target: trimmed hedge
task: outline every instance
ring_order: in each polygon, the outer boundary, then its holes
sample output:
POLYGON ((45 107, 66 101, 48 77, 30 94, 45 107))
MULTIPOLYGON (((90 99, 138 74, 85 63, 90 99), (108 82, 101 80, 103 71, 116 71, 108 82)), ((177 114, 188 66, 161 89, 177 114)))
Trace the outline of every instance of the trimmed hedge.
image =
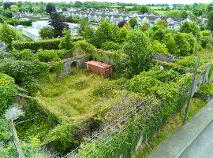
POLYGON ((10 19, 9 20, 8 18, 7 23, 13 26, 21 25, 26 26, 32 26, 32 24, 33 20, 26 20, 22 21, 12 18, 10 19))
POLYGON ((67 57, 72 57, 73 51, 71 50, 42 50, 37 53, 38 59, 42 62, 49 62, 56 61, 60 61, 60 59, 63 59, 67 57))
POLYGON ((59 49, 59 45, 61 41, 60 39, 52 39, 48 40, 42 40, 30 42, 23 42, 15 41, 12 43, 12 47, 18 50, 30 49, 36 51, 40 49, 52 50, 53 49, 57 50, 59 49))
MULTIPOLYGON (((60 49, 59 46, 60 42, 61 44, 61 39, 59 38, 57 39, 42 40, 36 41, 29 41, 31 42, 26 41, 22 42, 24 41, 19 42, 21 41, 15 41, 12 43, 12 47, 18 50, 30 49, 36 51, 40 49, 47 50, 54 50, 52 49, 56 50, 60 49)), ((76 42, 83 39, 82 38, 81 36, 72 38, 73 43, 74 42, 76 42)))
POLYGON ((12 102, 15 97, 17 93, 16 85, 15 84, 15 80, 11 77, 5 74, 1 74, 0 72, 0 115, 3 114, 3 113, 8 107, 12 102))

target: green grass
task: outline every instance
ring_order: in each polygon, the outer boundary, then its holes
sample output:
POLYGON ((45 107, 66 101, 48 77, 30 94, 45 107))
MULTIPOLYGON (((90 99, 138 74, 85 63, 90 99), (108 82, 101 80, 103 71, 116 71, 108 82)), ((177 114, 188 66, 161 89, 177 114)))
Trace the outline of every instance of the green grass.
MULTIPOLYGON (((154 137, 149 140, 145 145, 141 146, 139 150, 136 154, 136 158, 144 158, 148 157, 157 146, 164 141, 174 134, 175 132, 183 126, 184 113, 182 112, 177 114, 176 116, 169 119, 167 124, 156 134, 155 133, 154 137)), ((207 104, 207 102, 199 98, 193 98, 192 103, 192 105, 189 110, 188 117, 189 115, 189 120, 207 104)))
POLYGON ((55 74, 49 74, 49 80, 41 83, 41 91, 37 94, 37 98, 42 105, 51 112, 55 114, 60 118, 64 119, 67 118, 77 119, 81 120, 82 118, 91 116, 100 110, 108 106, 108 103, 113 97, 120 92, 110 87, 114 84, 115 80, 109 80, 91 73, 88 73, 83 70, 78 70, 71 75, 63 79, 57 78, 55 74), (95 93, 100 93, 100 95, 95 93), (104 93, 108 93, 107 95, 104 93))

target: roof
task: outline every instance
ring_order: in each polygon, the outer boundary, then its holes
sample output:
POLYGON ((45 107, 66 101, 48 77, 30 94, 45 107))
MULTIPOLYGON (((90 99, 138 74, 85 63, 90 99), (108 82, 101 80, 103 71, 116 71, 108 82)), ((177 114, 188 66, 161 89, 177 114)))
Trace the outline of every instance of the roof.
POLYGON ((87 64, 96 66, 102 68, 108 68, 112 66, 113 65, 109 65, 101 62, 95 61, 87 61, 89 62, 84 62, 87 64))

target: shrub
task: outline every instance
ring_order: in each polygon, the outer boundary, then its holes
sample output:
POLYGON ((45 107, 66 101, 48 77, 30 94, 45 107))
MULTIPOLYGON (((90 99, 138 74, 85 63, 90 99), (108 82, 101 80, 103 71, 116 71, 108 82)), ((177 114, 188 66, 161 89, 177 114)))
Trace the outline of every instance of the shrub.
POLYGON ((200 35, 203 37, 204 36, 211 36, 212 38, 212 32, 209 30, 202 30, 204 31, 200 31, 200 35))
POLYGON ((50 39, 54 38, 54 32, 52 28, 50 27, 45 27, 39 30, 41 31, 39 33, 41 38, 45 40, 46 39, 50 39))
POLYGON ((167 48, 168 48, 168 52, 171 54, 176 55, 174 54, 179 54, 178 50, 179 52, 178 48, 177 50, 176 42, 174 38, 174 35, 171 33, 169 33, 164 36, 164 41, 163 41, 167 48))
POLYGON ((96 49, 94 45, 93 47, 93 45, 89 43, 84 40, 80 40, 82 41, 79 41, 75 43, 76 47, 79 47, 87 53, 90 54, 94 53, 96 49))
POLYGON ((7 75, 0 73, 0 115, 4 112, 13 101, 13 100, 15 97, 17 93, 16 85, 15 84, 15 80, 11 77, 7 75))
POLYGON ((14 26, 20 25, 27 26, 32 26, 32 24, 33 20, 27 20, 21 21, 17 19, 11 18, 7 20, 7 23, 14 26))
POLYGON ((146 74, 142 73, 141 73, 130 80, 128 86, 128 90, 134 92, 139 93, 150 94, 150 88, 155 86, 159 86, 163 83, 162 82, 158 80, 153 77, 147 76, 146 74))
POLYGON ((152 59, 152 50, 150 40, 143 32, 137 31, 133 31, 128 34, 127 40, 124 46, 124 51, 127 55, 129 68, 129 75, 132 76, 136 74, 138 74, 142 71, 148 69, 151 63, 152 59))
POLYGON ((59 49, 59 45, 61 41, 61 39, 51 39, 49 40, 42 40, 30 42, 23 42, 15 41, 12 43, 12 47, 18 50, 22 50, 27 49, 35 50, 36 51, 40 49, 44 49, 45 51, 45 49, 49 50, 54 49, 58 50, 59 49))
POLYGON ((15 57, 15 59, 20 60, 30 60, 28 61, 32 60, 36 60, 37 58, 37 56, 32 52, 33 51, 29 49, 25 49, 21 51, 15 50, 14 49, 11 53, 11 56, 15 57))
POLYGON ((73 48, 73 46, 74 46, 72 41, 71 38, 72 34, 71 36, 71 31, 66 29, 64 32, 64 37, 62 38, 60 43, 59 46, 60 49, 64 49, 69 50, 73 48))
MULTIPOLYGON (((187 56, 189 57, 185 57, 182 59, 177 60, 177 64, 187 67, 191 67, 189 68, 197 66, 196 65, 196 56, 187 56)), ((203 58, 200 58, 200 65, 204 65, 205 61, 203 58)))
POLYGON ((106 50, 117 50, 121 49, 121 44, 110 41, 108 42, 102 43, 102 46, 101 47, 106 50))
POLYGON ((72 50, 40 50, 37 54, 38 58, 41 62, 45 62, 60 61, 58 60, 63 59, 67 56, 70 56, 68 57, 72 56, 72 50))
POLYGON ((213 46, 213 37, 207 36, 202 37, 200 38, 201 44, 201 45, 203 48, 207 48, 207 46, 210 47, 208 46, 213 46))
POLYGON ((195 24, 197 23, 188 22, 186 22, 182 24, 180 30, 180 32, 187 33, 191 33, 195 36, 199 35, 199 29, 197 25, 195 24))
POLYGON ((165 55, 168 55, 168 48, 167 50, 166 45, 156 40, 152 43, 153 52, 156 53, 161 53, 165 55))
POLYGON ((4 73, 14 78, 17 84, 21 84, 22 83, 30 80, 33 78, 37 79, 43 77, 47 74, 48 70, 48 66, 46 64, 34 61, 24 61, 18 60, 4 59, 0 61, 0 72, 4 73))

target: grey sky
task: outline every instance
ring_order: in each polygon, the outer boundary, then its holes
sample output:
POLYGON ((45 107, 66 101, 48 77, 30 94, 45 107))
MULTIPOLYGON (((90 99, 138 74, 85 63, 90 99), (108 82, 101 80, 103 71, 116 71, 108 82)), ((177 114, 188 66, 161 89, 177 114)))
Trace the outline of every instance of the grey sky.
MULTIPOLYGON (((96 1, 105 2, 103 1, 112 2, 127 2, 132 3, 145 4, 149 4, 156 3, 154 4, 158 3, 157 4, 161 3, 174 4, 172 3, 179 4, 184 4, 201 3, 208 3, 213 2, 213 0, 77 0, 80 1, 96 1)), ((73 2, 76 0, 21 0, 24 1, 28 1, 35 2, 39 1, 48 2, 60 2, 58 1, 68 2, 73 1, 73 2)), ((8 0, 11 1, 21 1, 19 0, 8 0)))

